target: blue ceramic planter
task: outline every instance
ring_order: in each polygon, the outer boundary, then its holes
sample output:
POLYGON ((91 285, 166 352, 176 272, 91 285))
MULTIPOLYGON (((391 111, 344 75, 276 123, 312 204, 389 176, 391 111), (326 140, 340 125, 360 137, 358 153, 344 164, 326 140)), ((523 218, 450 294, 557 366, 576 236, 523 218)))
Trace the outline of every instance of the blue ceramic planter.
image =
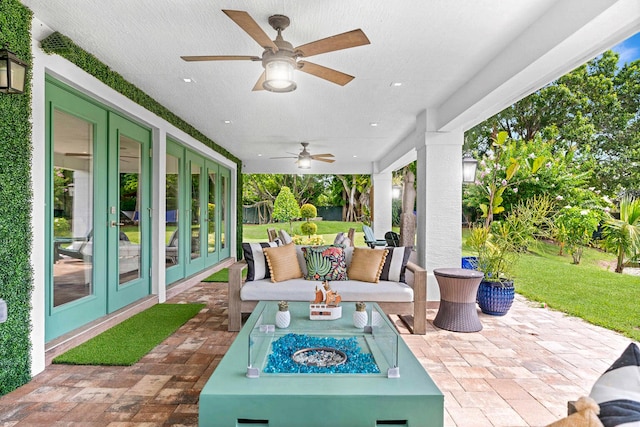
POLYGON ((513 302, 515 294, 515 289, 512 281, 495 282, 483 281, 479 285, 477 296, 477 302, 483 313, 498 316, 502 316, 506 314, 510 308, 513 302))

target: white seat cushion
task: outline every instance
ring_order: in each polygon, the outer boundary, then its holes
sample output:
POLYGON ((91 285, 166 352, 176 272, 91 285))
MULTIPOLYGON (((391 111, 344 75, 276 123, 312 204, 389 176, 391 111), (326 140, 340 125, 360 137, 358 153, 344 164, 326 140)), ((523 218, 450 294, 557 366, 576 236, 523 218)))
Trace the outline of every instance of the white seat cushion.
MULTIPOLYGON (((273 283, 269 279, 246 282, 242 287, 240 293, 241 300, 250 301, 268 300, 275 301, 283 300, 288 301, 312 301, 315 296, 315 286, 322 287, 322 282, 299 279, 291 279, 283 282, 273 283)), ((331 288, 339 293, 344 301, 402 302, 413 302, 413 289, 404 283, 384 281, 373 283, 351 280, 346 281, 330 281, 331 288)))

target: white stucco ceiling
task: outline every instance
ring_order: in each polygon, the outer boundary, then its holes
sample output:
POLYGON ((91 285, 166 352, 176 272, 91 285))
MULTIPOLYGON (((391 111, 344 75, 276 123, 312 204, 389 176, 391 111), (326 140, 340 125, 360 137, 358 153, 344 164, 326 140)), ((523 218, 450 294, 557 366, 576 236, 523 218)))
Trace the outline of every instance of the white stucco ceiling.
POLYGON ((268 159, 300 151, 300 141, 309 141, 311 154, 331 152, 337 157, 334 164, 314 162, 310 173, 369 173, 398 166, 396 160, 415 147, 416 116, 423 110, 430 110, 428 130, 443 131, 468 128, 640 30, 640 3, 636 0, 418 0, 389 1, 375 0, 264 0, 258 1, 236 0, 23 0, 41 23, 65 35, 242 160, 245 172, 298 173, 293 160, 268 159), (270 37, 276 34, 266 21, 271 14, 286 14, 292 22, 282 35, 295 46, 361 27, 372 44, 316 56, 308 60, 353 75, 355 80, 343 87, 297 71, 297 91, 282 94, 251 90, 262 71, 261 63, 248 61, 184 62, 180 55, 261 55, 263 49, 220 10, 226 9, 247 11, 270 37), (183 78, 193 78, 194 83, 183 83, 183 78), (391 82, 402 82, 401 87, 392 87, 391 82))

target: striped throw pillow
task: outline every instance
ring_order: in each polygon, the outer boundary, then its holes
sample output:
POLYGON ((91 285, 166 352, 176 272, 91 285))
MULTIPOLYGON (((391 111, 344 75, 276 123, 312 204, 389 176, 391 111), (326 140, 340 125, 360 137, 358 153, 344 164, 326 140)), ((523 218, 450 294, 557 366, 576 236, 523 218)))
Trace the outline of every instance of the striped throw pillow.
POLYGON ((247 277, 247 281, 259 280, 267 278, 270 278, 270 274, 265 255, 264 254, 263 249, 269 247, 274 247, 278 246, 277 242, 264 242, 262 243, 242 243, 243 253, 248 266, 247 277))
POLYGON ((600 406, 600 420, 605 427, 640 427, 640 350, 635 343, 631 343, 622 354, 602 376, 597 380, 592 389, 590 395, 600 406))
POLYGON ((380 276, 380 280, 406 283, 405 274, 407 264, 413 247, 395 247, 393 248, 388 248, 387 251, 388 252, 380 276))

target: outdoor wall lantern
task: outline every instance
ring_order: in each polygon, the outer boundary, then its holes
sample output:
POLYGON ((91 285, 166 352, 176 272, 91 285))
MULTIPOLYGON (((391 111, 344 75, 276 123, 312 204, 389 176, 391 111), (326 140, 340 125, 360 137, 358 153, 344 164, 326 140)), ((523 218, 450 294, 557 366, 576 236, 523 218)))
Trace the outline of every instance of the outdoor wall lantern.
POLYGON ((11 52, 3 48, 0 52, 0 92, 11 94, 20 94, 24 92, 27 69, 28 69, 28 64, 18 58, 11 52))
POLYGON ((0 323, 2 323, 6 322, 7 318, 7 305, 5 301, 6 300, 0 299, 0 323))
POLYGON ((393 185, 392 188, 392 196, 394 199, 398 199, 401 197, 402 191, 402 186, 398 185, 393 185))
POLYGON ((475 182, 476 171, 478 162, 471 154, 467 152, 463 156, 462 163, 463 183, 471 183, 475 182))

